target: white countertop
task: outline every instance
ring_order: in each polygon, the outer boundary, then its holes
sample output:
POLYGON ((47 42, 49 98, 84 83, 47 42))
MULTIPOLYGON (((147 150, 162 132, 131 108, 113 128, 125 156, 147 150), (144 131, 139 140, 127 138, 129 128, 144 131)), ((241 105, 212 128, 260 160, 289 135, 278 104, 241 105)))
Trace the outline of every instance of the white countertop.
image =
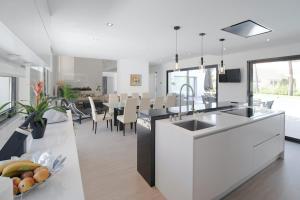
POLYGON ((266 110, 266 114, 256 117, 251 118, 235 115, 222 112, 218 111, 205 113, 201 113, 197 116, 190 115, 186 116, 182 116, 182 120, 174 121, 171 122, 170 119, 157 120, 156 123, 166 123, 168 124, 180 132, 181 132, 195 138, 200 138, 233 128, 241 126, 273 116, 285 113, 281 111, 278 111, 266 110), (184 128, 178 126, 174 124, 186 121, 193 120, 193 119, 211 124, 215 125, 216 126, 195 131, 191 131, 184 128))
POLYGON ((29 135, 28 142, 27 152, 46 151, 51 151, 55 155, 61 154, 67 157, 67 159, 64 164, 64 168, 57 174, 50 179, 48 181, 45 185, 41 186, 24 196, 23 200, 84 200, 84 194, 82 184, 80 168, 79 163, 75 137, 72 118, 70 111, 68 111, 68 115, 69 119, 68 121, 55 124, 51 124, 47 125, 46 131, 43 139, 33 140, 29 135))

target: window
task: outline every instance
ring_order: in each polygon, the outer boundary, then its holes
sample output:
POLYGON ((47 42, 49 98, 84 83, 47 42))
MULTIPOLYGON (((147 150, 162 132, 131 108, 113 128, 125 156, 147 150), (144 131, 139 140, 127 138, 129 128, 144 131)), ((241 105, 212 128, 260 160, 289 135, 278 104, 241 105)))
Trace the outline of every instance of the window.
POLYGON ((255 106, 263 107, 271 109, 285 111, 285 133, 286 139, 300 143, 300 135, 299 131, 300 127, 300 106, 299 108, 300 100, 300 55, 298 56, 292 56, 259 60, 249 61, 248 72, 248 88, 249 104, 255 106))
MULTIPOLYGON (((206 66, 204 72, 201 72, 198 67, 188 68, 183 69, 179 71, 175 71, 171 70, 167 71, 167 93, 171 93, 175 94, 179 96, 181 86, 186 83, 192 86, 196 96, 195 101, 201 103, 205 103, 205 101, 213 102, 217 102, 217 78, 218 74, 217 70, 217 66, 213 65, 214 66, 206 66)), ((191 91, 187 88, 183 88, 182 95, 186 98, 187 96, 191 96, 191 91)))
MULTIPOLYGON (((0 107, 8 102, 14 102, 16 99, 16 78, 14 77, 8 77, 0 76, 0 107)), ((6 119, 11 116, 11 112, 14 105, 14 103, 11 103, 9 104, 0 110, 0 122, 4 121, 6 119)))

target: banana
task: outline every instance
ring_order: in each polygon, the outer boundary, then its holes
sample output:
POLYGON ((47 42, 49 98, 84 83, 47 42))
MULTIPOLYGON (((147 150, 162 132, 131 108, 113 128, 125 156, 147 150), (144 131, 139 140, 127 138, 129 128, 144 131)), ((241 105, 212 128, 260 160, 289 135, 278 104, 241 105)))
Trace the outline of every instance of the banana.
POLYGON ((14 176, 19 175, 23 172, 27 171, 31 171, 42 165, 40 165, 35 163, 23 162, 16 162, 18 163, 14 163, 10 164, 4 168, 2 172, 2 176, 9 177, 10 177, 14 176))
POLYGON ((4 168, 13 163, 24 162, 34 163, 30 160, 12 160, 14 161, 8 160, 10 161, 6 161, 1 164, 0 165, 0 175, 1 175, 4 168))

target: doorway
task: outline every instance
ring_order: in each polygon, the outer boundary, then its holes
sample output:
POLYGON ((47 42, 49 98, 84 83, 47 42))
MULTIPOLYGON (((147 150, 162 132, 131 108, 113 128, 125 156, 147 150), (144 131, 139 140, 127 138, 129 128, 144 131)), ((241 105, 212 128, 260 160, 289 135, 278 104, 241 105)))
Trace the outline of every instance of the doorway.
POLYGON ((300 72, 300 55, 298 56, 292 56, 259 60, 251 61, 248 62, 248 96, 249 105, 268 108, 275 110, 280 110, 285 111, 286 119, 286 125, 285 129, 286 139, 292 141, 300 143, 300 72))

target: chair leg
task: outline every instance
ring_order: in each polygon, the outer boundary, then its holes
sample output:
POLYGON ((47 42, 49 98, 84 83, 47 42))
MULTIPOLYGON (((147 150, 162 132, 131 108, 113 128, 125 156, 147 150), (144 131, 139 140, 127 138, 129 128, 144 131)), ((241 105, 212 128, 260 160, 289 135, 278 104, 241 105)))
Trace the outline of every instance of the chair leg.
POLYGON ((119 131, 120 123, 120 121, 118 121, 117 124, 117 133, 119 131))
POLYGON ((97 122, 95 122, 95 133, 96 135, 97 126, 97 122))
POLYGON ((125 136, 125 128, 126 126, 124 122, 123 127, 123 136, 125 136))
POLYGON ((112 119, 110 119, 111 133, 113 129, 112 126, 112 119))
POLYGON ((93 124, 92 130, 94 130, 94 124, 95 126, 94 121, 93 122, 92 120, 93 124))
POLYGON ((106 120, 107 124, 107 129, 108 127, 108 120, 106 120))
POLYGON ((136 133, 136 129, 137 131, 136 125, 137 127, 137 122, 134 122, 135 130, 135 135, 136 133))
POLYGON ((133 123, 130 123, 131 129, 132 131, 133 127, 133 123))

